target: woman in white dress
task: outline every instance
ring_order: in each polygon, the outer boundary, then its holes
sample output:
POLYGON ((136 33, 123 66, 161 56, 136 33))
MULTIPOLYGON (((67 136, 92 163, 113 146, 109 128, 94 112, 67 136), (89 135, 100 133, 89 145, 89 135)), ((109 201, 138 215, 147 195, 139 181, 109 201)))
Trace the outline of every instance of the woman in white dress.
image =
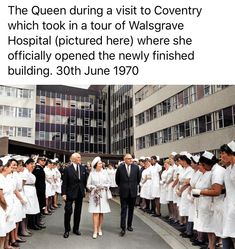
MULTIPOLYGON (((40 212, 38 199, 37 197, 35 185, 36 177, 32 173, 35 167, 35 163, 33 159, 29 158, 25 163, 25 168, 23 172, 22 171, 23 186, 23 190, 27 200, 27 202, 25 206, 25 211, 28 219, 28 223, 29 227, 35 229, 35 223, 36 215, 40 212)), ((27 232, 26 233, 22 234, 27 236, 30 234, 26 231, 27 232)))
POLYGON ((235 142, 233 141, 220 147, 220 154, 222 163, 226 166, 226 169, 224 179, 226 191, 226 196, 224 201, 223 212, 223 238, 222 240, 223 244, 223 248, 226 249, 235 248, 235 228, 234 230, 235 222, 235 142))
POLYGON ((14 202, 14 181, 12 178, 12 166, 11 159, 9 159, 6 164, 4 162, 4 166, 3 171, 1 175, 2 176, 0 180, 5 188, 3 188, 3 193, 7 204, 6 215, 6 224, 5 228, 6 236, 4 243, 4 248, 9 249, 14 248, 10 246, 9 239, 10 235, 9 237, 10 232, 14 230, 16 227, 15 217, 14 202))
POLYGON ((181 224, 187 224, 188 220, 190 202, 187 197, 189 189, 190 184, 190 180, 192 176, 194 171, 191 166, 191 154, 185 151, 180 153, 179 160, 180 165, 182 165, 183 169, 180 175, 179 176, 179 187, 177 191, 177 195, 180 196, 179 213, 181 221, 181 224))
POLYGON ((55 190, 54 201, 54 205, 52 205, 56 208, 58 208, 58 195, 61 194, 61 187, 62 185, 61 174, 58 168, 59 166, 59 164, 58 164, 56 159, 52 160, 54 166, 55 178, 55 190))
POLYGON ((110 164, 109 163, 107 170, 108 175, 110 179, 111 184, 110 186, 110 190, 112 194, 113 195, 117 195, 117 192, 118 186, 117 186, 115 181, 116 169, 114 169, 114 167, 110 164))
POLYGON ((108 193, 110 185, 110 180, 106 170, 103 170, 102 166, 102 162, 100 157, 96 157, 92 162, 91 167, 92 165, 92 170, 89 175, 87 183, 87 187, 91 192, 90 191, 89 204, 88 211, 94 215, 92 215, 93 225, 93 239, 97 239, 97 235, 102 236, 103 213, 108 213, 110 212, 110 208, 108 200, 108 193))
POLYGON ((0 249, 3 249, 4 247, 4 243, 6 235, 6 213, 7 205, 6 201, 4 197, 5 187, 4 180, 4 176, 1 174, 3 169, 3 163, 1 159, 0 162, 0 249))
MULTIPOLYGON (((214 233, 215 229, 214 218, 215 207, 214 203, 214 199, 211 194, 213 190, 212 188, 215 176, 213 174, 213 168, 216 164, 217 160, 213 154, 207 151, 205 151, 202 155, 199 160, 199 170, 204 174, 200 177, 195 186, 195 189, 192 189, 192 195, 195 197, 199 197, 196 201, 196 211, 194 221, 194 229, 199 232, 203 232, 207 233, 209 242, 208 247, 210 249, 215 249, 215 238, 214 233)), ((217 224, 218 227, 221 224, 217 224)))

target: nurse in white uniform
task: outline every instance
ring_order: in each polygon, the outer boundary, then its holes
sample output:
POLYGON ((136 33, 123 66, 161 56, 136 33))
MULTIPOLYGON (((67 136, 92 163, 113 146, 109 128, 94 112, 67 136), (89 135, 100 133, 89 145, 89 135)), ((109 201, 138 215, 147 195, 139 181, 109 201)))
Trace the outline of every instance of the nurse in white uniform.
MULTIPOLYGON (((209 243, 208 248, 213 249, 215 248, 215 237, 214 233, 215 231, 214 215, 216 206, 214 204, 214 198, 212 193, 216 194, 213 186, 217 181, 213 169, 217 161, 216 157, 211 153, 206 150, 202 155, 199 160, 199 169, 203 174, 195 185, 195 189, 192 190, 192 195, 200 198, 196 202, 196 213, 194 221, 194 229, 200 232, 207 232, 208 236, 209 243)), ((216 225, 219 226, 219 224, 216 225)))
POLYGON ((6 190, 5 188, 6 188, 4 176, 2 174, 3 166, 3 162, 4 161, 0 160, 0 249, 3 249, 4 247, 4 243, 6 235, 6 211, 7 205, 6 201, 4 197, 4 194, 6 190))
POLYGON ((226 166, 226 169, 224 179, 226 191, 226 197, 225 197, 223 209, 224 209, 223 224, 223 248, 226 249, 235 248, 235 142, 233 141, 220 147, 220 154, 222 163, 226 166))

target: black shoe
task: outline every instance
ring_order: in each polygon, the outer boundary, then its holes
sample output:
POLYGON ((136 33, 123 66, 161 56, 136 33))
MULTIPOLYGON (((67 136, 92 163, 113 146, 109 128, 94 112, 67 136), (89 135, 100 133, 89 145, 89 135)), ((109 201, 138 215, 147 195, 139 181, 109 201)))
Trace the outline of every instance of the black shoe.
POLYGON ((133 228, 131 227, 127 227, 127 230, 132 232, 133 230, 133 228))
POLYGON ((190 238, 194 235, 183 234, 182 237, 185 238, 190 238))
POLYGON ((121 230, 120 235, 122 238, 125 234, 125 230, 121 230))
POLYGON ((192 242, 192 245, 195 246, 200 246, 205 245, 205 243, 200 241, 196 241, 192 242))
POLYGON ((78 230, 73 230, 73 233, 79 236, 81 235, 81 232, 78 230))
POLYGON ((32 225, 34 226, 29 226, 30 229, 35 230, 41 230, 41 228, 36 225, 32 225))
POLYGON ((45 229, 47 227, 44 225, 38 224, 37 226, 41 229, 45 229))
POLYGON ((161 217, 161 214, 153 214, 152 217, 161 217))
POLYGON ((65 232, 63 236, 64 238, 68 238, 69 236, 69 232, 65 232))

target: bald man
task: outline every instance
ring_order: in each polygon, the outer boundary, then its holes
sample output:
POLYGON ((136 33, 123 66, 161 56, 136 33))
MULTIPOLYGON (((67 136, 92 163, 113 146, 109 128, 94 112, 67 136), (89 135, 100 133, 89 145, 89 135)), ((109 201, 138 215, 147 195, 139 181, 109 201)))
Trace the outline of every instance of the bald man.
POLYGON ((134 209, 136 199, 137 195, 137 187, 140 181, 141 176, 140 175, 140 171, 138 166, 134 164, 133 163, 133 159, 131 155, 127 153, 124 157, 124 162, 119 165, 116 172, 116 183, 119 187, 120 198, 121 208, 121 218, 120 225, 121 229, 120 236, 124 236, 126 231, 126 220, 127 212, 128 210, 127 226, 127 230, 132 232, 133 231, 132 224, 134 209))
POLYGON ((81 235, 79 229, 81 213, 82 207, 83 197, 85 197, 85 189, 87 178, 87 173, 85 167, 81 163, 81 155, 78 153, 73 153, 70 158, 71 164, 65 168, 64 173, 62 187, 62 197, 65 203, 64 226, 65 230, 64 234, 64 238, 68 238, 71 230, 70 222, 73 211, 73 202, 75 202, 74 216, 73 229, 73 233, 77 235, 81 235))

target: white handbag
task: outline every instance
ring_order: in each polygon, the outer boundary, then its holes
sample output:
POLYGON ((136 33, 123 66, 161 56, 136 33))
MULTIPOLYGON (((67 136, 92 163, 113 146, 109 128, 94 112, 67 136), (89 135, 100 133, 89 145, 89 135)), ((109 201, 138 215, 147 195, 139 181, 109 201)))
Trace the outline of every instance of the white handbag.
POLYGON ((112 194, 110 190, 108 188, 106 191, 107 195, 107 199, 112 199, 112 194))

